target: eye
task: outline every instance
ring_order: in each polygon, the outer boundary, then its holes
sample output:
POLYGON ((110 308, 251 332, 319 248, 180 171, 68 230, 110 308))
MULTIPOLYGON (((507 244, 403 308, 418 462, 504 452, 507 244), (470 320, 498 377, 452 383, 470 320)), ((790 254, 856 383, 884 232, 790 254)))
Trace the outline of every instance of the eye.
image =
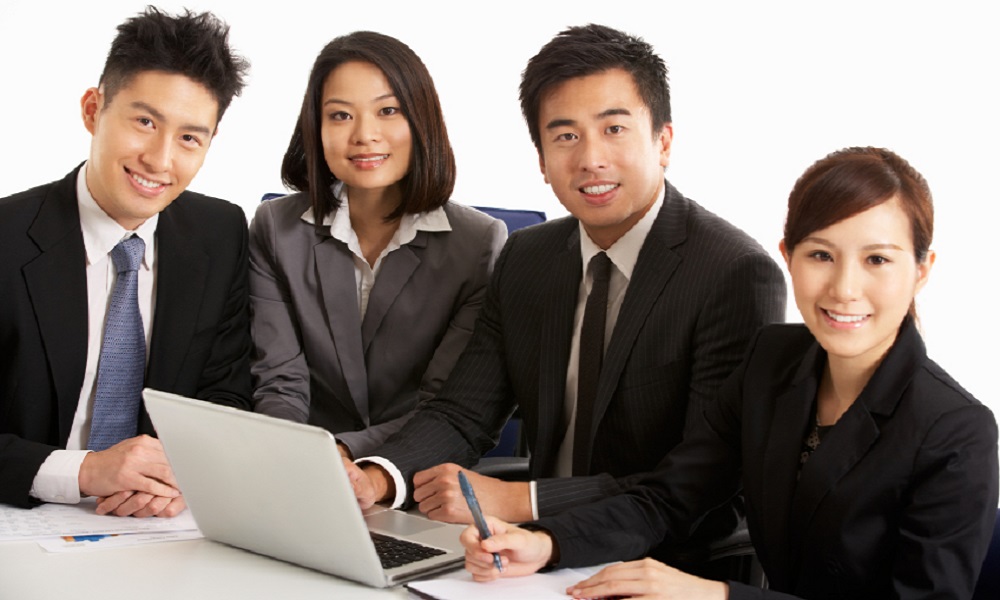
POLYGON ((833 260, 832 256, 827 252, 823 250, 816 250, 808 254, 809 257, 819 261, 825 262, 829 262, 833 260))
POLYGON ((328 118, 333 121, 346 121, 352 119, 351 115, 343 111, 337 111, 329 114, 328 118))
POLYGON ((888 264, 891 261, 887 258, 883 256, 879 255, 872 255, 867 258, 867 263, 877 266, 888 264))
POLYGON ((143 127, 152 127, 154 124, 150 118, 146 117, 138 117, 136 120, 137 123, 143 127))
POLYGON ((555 140, 560 142, 567 141, 572 141, 578 138, 577 137, 576 133, 566 132, 556 135, 555 140))
POLYGON ((625 127, 621 125, 613 125, 608 127, 605 131, 610 134, 616 135, 625 132, 625 127))
POLYGON ((180 139, 185 143, 191 145, 201 145, 201 139, 194 135, 190 134, 183 134, 180 139))
POLYGON ((379 113, 380 116, 392 116, 400 113, 400 109, 398 107, 390 106, 380 108, 379 113))

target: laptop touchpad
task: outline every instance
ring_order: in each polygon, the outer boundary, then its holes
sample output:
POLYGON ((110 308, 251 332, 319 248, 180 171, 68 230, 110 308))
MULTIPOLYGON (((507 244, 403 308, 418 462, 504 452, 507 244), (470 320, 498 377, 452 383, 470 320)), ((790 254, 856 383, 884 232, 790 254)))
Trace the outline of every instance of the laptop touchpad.
POLYGON ((388 532, 398 535, 409 536, 433 529, 440 528, 442 524, 422 517, 412 516, 396 510, 386 510, 365 516, 365 520, 368 525, 369 529, 388 532))

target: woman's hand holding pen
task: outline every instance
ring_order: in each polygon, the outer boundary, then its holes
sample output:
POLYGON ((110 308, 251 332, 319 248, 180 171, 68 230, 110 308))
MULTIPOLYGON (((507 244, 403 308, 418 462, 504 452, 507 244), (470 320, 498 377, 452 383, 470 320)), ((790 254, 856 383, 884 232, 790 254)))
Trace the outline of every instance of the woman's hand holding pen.
POLYGON ((483 541, 475 526, 470 526, 461 534, 460 539, 466 550, 465 568, 472 574, 474 580, 484 582, 496 579, 502 575, 494 564, 493 553, 500 553, 503 569, 502 577, 514 577, 527 575, 536 572, 551 562, 553 558, 554 547, 552 539, 547 532, 525 530, 487 515, 486 519, 493 536, 483 541))

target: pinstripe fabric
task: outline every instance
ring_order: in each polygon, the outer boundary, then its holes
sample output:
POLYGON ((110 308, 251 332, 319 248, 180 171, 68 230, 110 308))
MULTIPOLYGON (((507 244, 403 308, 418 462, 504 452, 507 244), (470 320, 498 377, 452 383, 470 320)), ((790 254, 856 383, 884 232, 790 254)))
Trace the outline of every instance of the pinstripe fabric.
POLYGON ((690 406, 698 407, 738 364, 752 334, 763 324, 784 320, 785 280, 775 263, 751 237, 686 198, 668 184, 664 204, 640 252, 602 367, 593 422, 590 476, 548 480, 566 426, 562 409, 573 318, 582 271, 577 221, 570 216, 513 233, 500 256, 473 337, 439 396, 429 403, 378 452, 400 467, 408 481, 414 472, 446 461, 470 466, 493 445, 508 415, 520 404, 531 455, 531 475, 538 480, 539 509, 542 516, 617 493, 650 470, 681 438, 690 406))

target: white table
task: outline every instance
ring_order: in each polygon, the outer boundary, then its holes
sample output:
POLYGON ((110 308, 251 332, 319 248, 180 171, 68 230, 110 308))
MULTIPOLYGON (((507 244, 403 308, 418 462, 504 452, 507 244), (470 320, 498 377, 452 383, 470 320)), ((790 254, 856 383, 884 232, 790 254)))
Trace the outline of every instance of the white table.
POLYGON ((280 599, 311 600, 396 599, 413 597, 403 587, 384 590, 371 588, 322 573, 203 539, 73 553, 48 553, 35 542, 0 542, 0 598, 22 600, 72 600, 75 596, 105 600, 212 599, 280 599))

